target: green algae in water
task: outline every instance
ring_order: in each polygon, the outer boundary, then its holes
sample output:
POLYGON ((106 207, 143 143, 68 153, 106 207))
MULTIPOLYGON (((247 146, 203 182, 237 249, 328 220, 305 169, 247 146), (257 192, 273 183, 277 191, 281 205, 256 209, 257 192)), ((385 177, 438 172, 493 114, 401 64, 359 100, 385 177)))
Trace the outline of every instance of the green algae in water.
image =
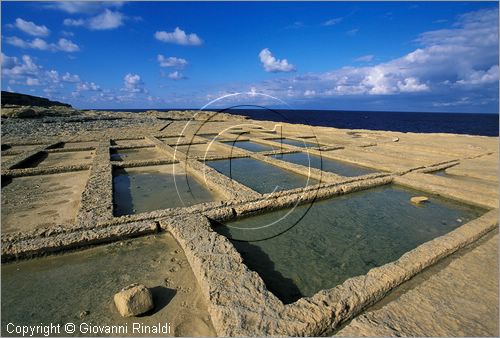
POLYGON ((269 145, 265 145, 249 141, 237 141, 233 142, 224 142, 228 145, 244 149, 250 151, 254 152, 269 151, 276 150, 276 149, 269 145))
POLYGON ((298 153, 289 153, 272 155, 273 158, 309 167, 316 168, 325 171, 330 172, 344 176, 350 177, 364 175, 376 172, 371 169, 347 163, 313 155, 301 152, 298 153))
MULTIPOLYGON (((176 325, 188 318, 203 320, 209 316, 204 303, 200 303, 201 295, 194 277, 178 244, 169 233, 159 235, 149 236, 74 252, 17 262, 2 264, 2 278, 1 291, 2 295, 1 310, 2 336, 7 336, 6 325, 11 322, 17 325, 62 324, 69 322, 79 325, 83 322, 95 325, 127 325, 129 329, 128 336, 133 322, 140 322, 146 325, 154 325, 160 323, 172 323, 172 336, 176 325), (136 282, 145 284, 152 292, 156 307, 150 312, 139 317, 122 318, 113 304, 113 295, 123 287, 136 282), (192 289, 190 293, 176 292, 176 285, 192 289), (165 280, 168 276, 175 284, 174 286, 165 286, 165 280), (177 262, 185 261, 182 267, 170 261, 174 256, 177 262), (169 270, 176 265, 179 270, 173 274, 169 270), (189 308, 182 305, 183 301, 195 306, 189 308), (85 317, 80 315, 87 310, 85 317)), ((205 325, 210 329, 204 335, 215 335, 209 318, 205 325)))
POLYGON ((205 161, 206 164, 223 174, 243 184, 260 193, 270 193, 274 191, 293 189, 313 185, 319 183, 316 180, 302 176, 260 161, 248 158, 238 158, 238 159, 211 161, 205 161))
MULTIPOLYGON (((177 175, 173 175, 173 168, 171 164, 164 166, 160 166, 141 168, 115 169, 113 175, 114 215, 117 216, 140 213, 169 208, 190 206, 198 203, 211 202, 217 199, 217 195, 211 192, 200 183, 194 179, 186 176, 181 172, 177 175)), ((174 173, 178 173, 177 169, 174 173)))
POLYGON ((445 234, 463 224, 483 214, 484 210, 429 195, 430 202, 419 206, 410 203, 410 198, 423 193, 396 186, 385 186, 357 192, 308 205, 297 206, 290 214, 271 226, 263 227, 274 222, 287 214, 291 210, 282 210, 242 219, 223 225, 213 225, 216 231, 230 238, 249 268, 259 273, 269 290, 286 303, 291 303, 304 296, 310 296, 323 289, 328 289, 340 284, 350 277, 366 274, 370 269, 393 261, 423 243, 445 234))

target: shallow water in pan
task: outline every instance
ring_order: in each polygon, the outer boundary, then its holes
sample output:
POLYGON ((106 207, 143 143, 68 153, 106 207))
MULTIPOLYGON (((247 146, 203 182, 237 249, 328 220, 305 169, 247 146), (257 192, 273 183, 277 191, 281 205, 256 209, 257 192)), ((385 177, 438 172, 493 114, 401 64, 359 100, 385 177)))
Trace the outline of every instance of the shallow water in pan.
POLYGON ((375 172, 375 170, 352 164, 346 162, 338 161, 301 152, 297 153, 289 153, 272 155, 274 158, 308 167, 315 168, 325 171, 334 173, 343 176, 351 177, 369 174, 375 172))
MULTIPOLYGON (((115 334, 117 336, 152 336, 131 331, 134 322, 152 326, 159 324, 171 323, 169 336, 213 336, 215 333, 200 289, 184 254, 174 238, 168 233, 163 233, 73 252, 17 262, 2 264, 2 301, 1 305, 2 317, 2 336, 10 335, 7 326, 9 322, 19 325, 61 324, 74 323, 78 329, 75 334, 79 336, 102 336, 107 334, 80 332, 81 323, 96 325, 122 325, 128 328, 127 333, 115 334), (132 283, 141 283, 147 286, 152 292, 155 308, 147 313, 138 317, 122 318, 113 304, 113 295, 132 283)), ((61 336, 73 336, 64 333, 61 328, 61 336)), ((34 336, 44 336, 40 333, 34 336)))
POLYGON ((290 303, 304 296, 310 296, 323 289, 328 289, 340 284, 350 277, 366 274, 370 269, 393 261, 423 243, 445 234, 463 224, 482 215, 485 211, 449 200, 400 187, 388 185, 333 198, 311 204, 299 206, 292 211, 287 209, 241 219, 224 225, 214 223, 214 230, 230 238, 249 268, 259 273, 269 290, 286 303, 290 303), (424 195, 429 196, 430 202, 420 205, 415 205, 410 202, 410 197, 424 195))
POLYGON ((307 177, 290 172, 286 170, 258 160, 247 158, 238 158, 238 159, 211 161, 205 161, 206 164, 223 174, 243 184, 260 193, 270 193, 274 191, 285 190, 304 187, 318 183, 317 181, 307 177))
POLYGON ((172 165, 167 165, 120 169, 113 170, 113 187, 114 215, 117 216, 140 213, 169 208, 189 206, 200 203, 210 202, 221 198, 218 195, 207 188, 200 182, 189 176, 186 177, 184 172, 177 163, 172 165))
POLYGON ((277 148, 276 149, 269 145, 266 145, 253 142, 249 141, 238 141, 234 142, 225 142, 227 145, 232 146, 250 151, 254 152, 269 151, 276 150, 277 148))

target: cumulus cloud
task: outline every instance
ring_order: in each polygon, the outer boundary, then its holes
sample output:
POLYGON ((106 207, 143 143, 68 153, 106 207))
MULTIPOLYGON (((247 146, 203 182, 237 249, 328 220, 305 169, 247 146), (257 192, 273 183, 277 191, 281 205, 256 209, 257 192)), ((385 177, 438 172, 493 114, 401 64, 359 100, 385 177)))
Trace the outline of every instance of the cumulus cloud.
POLYGON ((140 75, 136 74, 129 73, 125 75, 124 80, 124 86, 123 91, 125 91, 131 93, 143 93, 145 92, 144 85, 143 80, 142 82, 140 75))
POLYGON ((91 30, 109 30, 117 28, 123 25, 126 18, 121 12, 105 9, 102 13, 92 17, 85 19, 81 18, 77 19, 69 18, 63 20, 63 25, 73 27, 78 27, 82 26, 87 28, 91 30))
POLYGON ((79 76, 75 74, 71 74, 67 72, 62 76, 62 81, 70 83, 77 83, 81 81, 79 76))
POLYGON ((172 80, 182 80, 187 78, 182 74, 182 73, 178 71, 175 71, 168 74, 167 77, 172 80))
POLYGON ((42 25, 37 25, 34 23, 30 21, 26 21, 20 18, 17 18, 14 24, 15 27, 24 32, 30 35, 35 36, 48 36, 50 32, 50 31, 46 26, 42 25))
POLYGON ((27 49, 33 49, 45 51, 52 51, 72 52, 76 52, 80 50, 79 46, 71 41, 63 38, 59 39, 57 43, 47 43, 44 39, 36 38, 30 41, 21 39, 15 36, 11 37, 8 37, 5 39, 6 43, 20 48, 27 49))
POLYGON ((24 55, 20 58, 14 57, 10 57, 2 53, 2 76, 7 79, 9 79, 9 83, 13 84, 31 86, 43 86, 45 94, 54 94, 60 91, 64 87, 63 82, 75 84, 80 87, 80 90, 91 90, 96 89, 96 85, 92 83, 86 83, 81 86, 79 86, 80 78, 77 74, 71 74, 67 72, 61 76, 57 70, 46 70, 41 66, 36 64, 34 60, 28 55, 24 55))
POLYGON ((460 85, 482 85, 487 84, 498 83, 499 79, 499 65, 492 65, 487 71, 483 70, 472 71, 468 74, 462 79, 455 82, 460 85))
POLYGON ((67 39, 62 38, 58 40, 57 46, 57 50, 67 52, 76 52, 80 50, 79 46, 67 39))
POLYGON ((167 67, 184 68, 188 63, 185 59, 181 58, 173 57, 166 57, 160 54, 157 56, 157 60, 159 63, 160 67, 167 67))
MULTIPOLYGON (((451 96, 468 97, 471 101, 473 96, 479 98, 476 102, 490 102, 498 99, 498 12, 494 9, 477 11, 460 16, 451 28, 425 32, 417 37, 416 42, 420 44, 415 50, 398 58, 371 66, 345 67, 322 73, 302 74, 289 78, 272 79, 251 85, 272 96, 300 98, 310 97, 313 90, 316 98, 335 98, 356 95, 366 97, 374 96, 425 95, 439 99, 451 96)), ((268 67, 267 71, 284 68, 289 70, 289 65, 273 58, 269 51, 264 50, 260 55, 263 62, 267 60, 268 67)), ((373 60, 371 56, 363 56, 361 61, 373 60)), ((465 102, 458 98, 452 102, 465 102)))
POLYGON ((45 7, 51 9, 55 9, 63 11, 70 14, 93 14, 101 11, 107 8, 118 8, 124 5, 122 1, 55 1, 55 2, 46 3, 45 7))
POLYGON ((111 11, 107 9, 102 13, 89 19, 88 24, 89 29, 94 30, 107 30, 116 28, 122 25, 124 17, 122 13, 118 12, 111 11))
POLYGON ((38 74, 40 70, 39 66, 35 64, 31 57, 27 55, 23 55, 20 60, 16 57, 10 57, 2 53, 2 75, 6 77, 15 78, 26 77, 30 76, 32 77, 38 74))
POLYGON ((197 34, 193 33, 188 34, 177 26, 173 32, 159 31, 155 32, 154 37, 158 40, 164 42, 177 44, 182 45, 200 46, 203 42, 198 36, 197 34))
POLYGON ((296 70, 294 65, 288 63, 287 59, 279 60, 274 57, 269 49, 265 48, 259 53, 259 57, 263 67, 266 72, 292 72, 296 70))
POLYGON ((93 82, 80 82, 82 83, 78 83, 76 89, 78 92, 85 91, 101 91, 101 87, 93 82))

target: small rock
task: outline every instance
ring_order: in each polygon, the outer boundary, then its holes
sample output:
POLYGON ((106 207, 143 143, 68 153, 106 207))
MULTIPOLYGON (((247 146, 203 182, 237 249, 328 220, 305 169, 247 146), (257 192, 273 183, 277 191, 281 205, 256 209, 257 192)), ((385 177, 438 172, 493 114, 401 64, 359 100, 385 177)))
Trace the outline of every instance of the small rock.
POLYGON ((180 269, 177 267, 173 267, 168 271, 172 272, 176 272, 180 269))
POLYGON ((90 314, 90 311, 86 310, 85 311, 81 311, 78 316, 81 320, 82 319, 86 316, 90 314))
POLYGON ((422 196, 415 196, 410 199, 411 202, 415 204, 421 204, 429 201, 428 197, 422 196))
POLYGON ((154 306, 152 295, 149 289, 145 286, 141 284, 136 283, 128 286, 124 288, 118 293, 114 295, 114 302, 121 316, 125 317, 136 316, 151 310, 154 306))
POLYGON ((462 219, 458 218, 456 221, 460 223, 462 223, 462 219))
POLYGON ((399 138, 397 137, 395 137, 391 140, 394 142, 398 142, 399 140, 399 138))

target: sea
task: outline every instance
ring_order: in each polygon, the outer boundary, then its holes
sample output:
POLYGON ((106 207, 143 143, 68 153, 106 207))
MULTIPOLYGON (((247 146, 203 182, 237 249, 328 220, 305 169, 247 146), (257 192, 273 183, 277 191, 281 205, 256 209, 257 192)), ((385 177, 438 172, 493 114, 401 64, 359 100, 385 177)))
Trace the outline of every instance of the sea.
MULTIPOLYGON (((247 116, 256 120, 267 120, 281 122, 350 129, 360 129, 423 133, 447 133, 489 136, 499 136, 499 114, 471 113, 444 113, 412 112, 358 111, 318 110, 248 109, 229 109, 222 112, 247 116)), ((148 109, 119 109, 123 111, 145 111, 148 109)), ((156 109, 160 111, 167 111, 171 109, 156 109)))

